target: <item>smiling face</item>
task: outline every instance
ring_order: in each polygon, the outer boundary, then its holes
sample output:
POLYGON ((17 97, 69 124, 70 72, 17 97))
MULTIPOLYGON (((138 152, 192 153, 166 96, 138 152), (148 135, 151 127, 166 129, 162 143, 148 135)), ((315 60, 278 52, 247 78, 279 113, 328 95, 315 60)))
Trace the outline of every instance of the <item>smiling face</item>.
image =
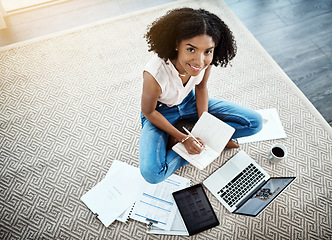
POLYGON ((213 59, 213 55, 215 44, 211 36, 205 35, 199 35, 189 39, 183 40, 177 44, 178 54, 177 58, 175 59, 173 63, 180 74, 187 74, 190 76, 196 76, 204 69, 209 65, 210 65, 213 59))

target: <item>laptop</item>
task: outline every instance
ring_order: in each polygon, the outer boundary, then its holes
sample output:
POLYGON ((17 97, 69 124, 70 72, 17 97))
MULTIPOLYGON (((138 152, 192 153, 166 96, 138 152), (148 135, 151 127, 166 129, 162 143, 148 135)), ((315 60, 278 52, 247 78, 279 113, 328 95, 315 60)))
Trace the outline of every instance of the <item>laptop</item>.
POLYGON ((257 216, 296 178, 294 177, 272 177, 253 160, 248 154, 243 151, 240 151, 221 167, 204 181, 203 182, 204 186, 232 213, 250 216, 257 216))

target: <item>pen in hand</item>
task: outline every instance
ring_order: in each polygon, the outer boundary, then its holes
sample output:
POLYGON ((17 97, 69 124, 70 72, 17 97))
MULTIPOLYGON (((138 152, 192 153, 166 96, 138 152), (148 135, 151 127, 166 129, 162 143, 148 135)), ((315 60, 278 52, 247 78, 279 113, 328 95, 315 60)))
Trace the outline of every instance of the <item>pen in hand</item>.
POLYGON ((183 129, 187 132, 189 136, 193 138, 198 144, 202 149, 203 145, 193 136, 191 132, 189 132, 183 125, 183 129))

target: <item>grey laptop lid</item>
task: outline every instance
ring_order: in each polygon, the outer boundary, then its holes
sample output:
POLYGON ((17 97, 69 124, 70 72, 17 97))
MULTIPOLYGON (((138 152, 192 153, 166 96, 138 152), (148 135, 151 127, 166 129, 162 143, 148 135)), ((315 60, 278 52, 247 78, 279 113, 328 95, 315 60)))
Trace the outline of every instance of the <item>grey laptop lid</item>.
POLYGON ((296 177, 275 177, 271 178, 259 187, 253 194, 243 201, 233 213, 250 216, 256 216, 260 213, 292 182, 296 177))

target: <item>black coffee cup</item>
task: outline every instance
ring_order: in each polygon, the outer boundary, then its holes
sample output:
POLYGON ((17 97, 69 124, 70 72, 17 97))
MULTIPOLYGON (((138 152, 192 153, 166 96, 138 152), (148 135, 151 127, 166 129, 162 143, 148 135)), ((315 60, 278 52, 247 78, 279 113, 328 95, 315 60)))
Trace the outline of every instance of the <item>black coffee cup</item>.
POLYGON ((269 152, 268 160, 274 163, 277 163, 284 159, 287 155, 287 151, 286 147, 282 144, 281 143, 277 143, 273 145, 272 146, 269 152))

